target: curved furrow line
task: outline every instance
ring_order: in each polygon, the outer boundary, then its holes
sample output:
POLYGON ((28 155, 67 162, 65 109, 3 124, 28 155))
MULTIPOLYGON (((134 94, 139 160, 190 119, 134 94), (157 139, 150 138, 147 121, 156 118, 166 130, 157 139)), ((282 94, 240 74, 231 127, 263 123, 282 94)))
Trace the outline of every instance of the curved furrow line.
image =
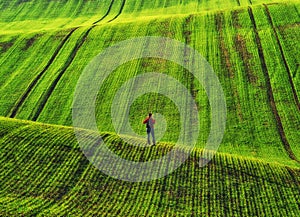
POLYGON ((65 72, 71 64, 73 61, 78 51, 81 47, 85 41, 89 33, 95 26, 94 24, 93 26, 88 29, 85 33, 84 35, 79 41, 73 49, 67 61, 62 69, 58 74, 57 76, 52 82, 50 86, 46 92, 45 92, 41 98, 39 105, 35 114, 30 119, 34 121, 36 121, 44 108, 50 96, 54 90, 56 86, 65 72))
MULTIPOLYGON (((25 143, 24 147, 19 147, 15 146, 14 145, 13 150, 9 150, 5 151, 10 155, 5 157, 9 161, 13 161, 13 166, 11 166, 2 172, 0 173, 1 177, 2 177, 0 182, 1 190, 3 190, 9 192, 14 189, 15 191, 16 187, 19 183, 15 181, 16 177, 16 175, 21 174, 24 170, 25 169, 20 166, 24 165, 28 166, 30 165, 34 165, 32 164, 37 161, 33 158, 33 153, 38 150, 35 146, 30 146, 29 143, 35 139, 37 138, 34 136, 28 141, 24 140, 20 140, 20 143, 24 144, 25 141, 25 143), (17 157, 15 153, 21 153, 23 154, 17 157), (27 165, 26 165, 26 161, 27 163, 29 158, 31 162, 27 165)), ((14 137, 7 137, 8 141, 3 141, 9 144, 13 140, 12 138, 22 137, 25 138, 26 136, 27 131, 23 131, 22 129, 28 129, 28 127, 19 129, 19 134, 15 134, 14 137)))
POLYGON ((300 68, 299 65, 300 67, 300 63, 297 63, 293 74, 293 77, 295 77, 298 72, 300 68))
MULTIPOLYGON (((12 191, 12 193, 16 193, 21 196, 25 197, 30 195, 33 191, 33 187, 40 189, 41 186, 34 186, 34 182, 37 180, 43 179, 52 168, 51 165, 48 165, 42 169, 38 166, 33 166, 40 164, 41 158, 45 158, 47 154, 37 155, 42 152, 44 148, 43 147, 37 148, 33 146, 28 150, 27 148, 20 150, 26 153, 26 157, 23 158, 19 165, 24 165, 24 168, 17 167, 10 173, 14 174, 5 181, 4 186, 7 186, 6 191, 12 191), (20 179, 16 178, 18 177, 23 177, 20 179), (30 160, 28 163, 28 158, 30 160)), ((29 146, 33 143, 29 141, 28 146, 29 146)), ((48 192, 42 192, 45 193, 50 193, 48 192)))
MULTIPOLYGON (((31 192, 40 192, 40 187, 47 196, 47 197, 52 199, 59 200, 71 190, 70 183, 76 183, 79 179, 80 175, 87 166, 88 162, 77 150, 69 151, 65 151, 64 148, 62 149, 59 147, 55 148, 51 147, 43 147, 43 153, 48 153, 43 157, 39 157, 50 163, 37 167, 37 171, 41 171, 42 172, 34 177, 26 177, 32 182, 28 186, 31 192), (64 181, 65 185, 58 188, 50 185, 52 184, 48 182, 49 178, 54 182, 60 182, 64 181), (66 153, 61 156, 58 154, 62 151, 66 153), (50 171, 50 175, 46 172, 44 171, 50 171), (66 171, 63 173, 61 172, 66 171), (57 163, 60 162, 60 164, 57 163)), ((64 136, 56 140, 55 138, 48 138, 53 144, 60 143, 58 142, 64 143, 68 139, 64 136)), ((60 135, 54 134, 53 137, 56 137, 60 135)), ((35 167, 32 171, 36 171, 35 167)), ((44 163, 43 161, 39 163, 44 163)), ((40 155, 41 153, 37 153, 40 155)))
POLYGON ((295 11, 296 11, 298 16, 300 16, 298 8, 297 9, 296 4, 294 4, 295 11))
MULTIPOLYGON (((110 206, 109 210, 113 209, 114 204, 109 201, 112 196, 113 198, 114 190, 114 186, 116 186, 117 182, 116 182, 109 176, 103 176, 103 174, 97 170, 95 170, 92 165, 91 167, 92 169, 90 173, 87 174, 90 175, 86 177, 90 178, 94 178, 94 180, 99 180, 100 176, 101 178, 101 182, 99 182, 99 184, 93 186, 94 189, 97 189, 97 194, 102 196, 99 199, 99 204, 98 202, 97 207, 93 206, 94 207, 85 207, 82 213, 88 215, 86 216, 93 215, 89 212, 100 213, 102 212, 99 210, 105 210, 109 207, 106 206, 110 206)), ((93 190, 88 187, 90 186, 86 186, 87 182, 85 182, 79 186, 81 186, 80 194, 85 193, 86 191, 93 190)), ((74 206, 73 201, 69 199, 69 203, 74 206)), ((122 189, 120 192, 123 192, 123 187, 122 189)))
POLYGON ((10 110, 9 116, 10 118, 14 118, 18 112, 21 107, 24 103, 30 93, 38 82, 40 78, 44 75, 47 70, 54 61, 60 51, 64 45, 71 36, 78 28, 77 26, 75 29, 74 27, 62 41, 56 49, 52 56, 44 68, 34 79, 29 85, 25 92, 23 94, 19 99, 11 111, 10 110))
POLYGON ((11 41, 13 41, 10 47, 9 43, 5 49, 5 52, 1 51, 4 52, 0 55, 4 55, 0 58, 0 68, 7 60, 7 59, 11 57, 12 55, 12 54, 16 48, 17 47, 22 43, 23 38, 20 36, 16 36, 18 37, 14 37, 16 38, 11 41))
POLYGON ((284 65, 286 69, 288 76, 290 85, 291 85, 293 96, 297 107, 300 112, 300 105, 299 100, 295 87, 292 77, 292 73, 289 67, 286 59, 284 53, 281 43, 279 39, 277 31, 272 19, 271 14, 267 5, 268 4, 263 4, 265 8, 265 10, 269 23, 271 26, 273 30, 277 43, 279 47, 280 53, 282 57, 284 65))
POLYGON ((105 14, 98 20, 93 23, 94 26, 96 24, 103 20, 107 15, 108 17, 108 13, 109 14, 112 7, 114 3, 114 0, 111 0, 110 6, 109 7, 106 13, 107 14, 105 14))
MULTIPOLYGON (((82 182, 81 178, 83 177, 80 177, 80 179, 74 185, 69 193, 64 195, 61 199, 56 202, 53 206, 46 210, 44 210, 39 214, 44 215, 46 214, 43 212, 46 212, 48 216, 49 214, 49 213, 53 216, 58 216, 58 211, 60 216, 67 216, 67 212, 71 210, 75 207, 70 207, 72 206, 71 202, 72 200, 73 204, 76 204, 76 202, 73 202, 79 199, 78 194, 77 192, 74 192, 74 189, 78 189, 76 190, 79 191, 83 188, 82 186, 84 182, 84 179, 82 182), (63 206, 65 208, 61 210, 58 209, 63 206), (78 185, 80 182, 81 186, 78 185)), ((81 176, 88 177, 86 173, 85 173, 81 176)), ((88 170, 88 168, 85 169, 88 170)))
POLYGON ((300 184, 299 179, 300 181, 299 177, 300 171, 298 173, 287 166, 285 167, 288 173, 292 179, 293 182, 297 188, 299 192, 299 196, 300 194, 300 184))
MULTIPOLYGON (((143 185, 138 188, 142 191, 137 191, 133 197, 131 199, 135 201, 136 201, 137 206, 129 207, 131 206, 127 205, 128 209, 132 209, 131 210, 128 214, 129 216, 132 215, 136 214, 138 216, 143 216, 146 214, 144 213, 138 213, 143 211, 141 204, 145 204, 145 206, 150 206, 151 202, 153 202, 153 200, 156 200, 153 197, 155 194, 153 189, 155 189, 156 182, 152 182, 152 184, 147 185, 143 185), (149 188, 149 185, 153 186, 149 188), (151 198, 153 199, 148 199, 151 198)), ((148 148, 147 147, 144 158, 142 155, 139 159, 139 161, 145 161, 147 159, 151 159, 151 155, 153 155, 153 148, 148 148)), ((120 216, 123 216, 127 214, 123 212, 120 213, 120 216)), ((149 169, 152 170, 152 169, 153 168, 149 169)))
MULTIPOLYGON (((11 205, 11 203, 6 203, 2 208, 2 210, 5 206, 5 212, 11 214, 11 215, 16 214, 20 214, 20 210, 21 210, 26 207, 28 209, 21 212, 24 217, 25 215, 29 216, 30 212, 29 210, 33 211, 32 209, 34 208, 37 202, 37 200, 35 199, 30 198, 30 199, 18 196, 15 200, 14 202, 19 205, 15 206, 11 205)), ((42 206, 42 204, 39 205, 42 206)), ((3 214, 2 212, 1 214, 3 214)))
MULTIPOLYGON (((60 51, 67 41, 71 36, 79 27, 76 27, 72 29, 68 34, 62 41, 55 51, 50 59, 44 68, 35 78, 30 84, 24 93, 17 102, 8 115, 10 118, 14 118, 18 112, 21 107, 24 103, 30 93, 38 82, 41 77, 43 76, 50 66, 54 61, 60 51)), ((101 21, 109 14, 111 9, 114 2, 114 0, 112 0, 110 5, 105 15, 104 15, 98 20, 93 23, 93 26, 87 31, 89 32, 94 26, 95 25, 101 21)))
POLYGON ((239 121, 242 121, 244 118, 242 110, 242 108, 239 95, 237 89, 237 87, 233 81, 234 77, 236 76, 234 70, 232 66, 233 65, 232 61, 230 57, 230 50, 228 50, 227 41, 226 43, 225 36, 226 34, 224 29, 225 21, 224 13, 218 13, 216 14, 215 23, 216 31, 219 33, 217 37, 218 37, 218 41, 217 41, 220 52, 221 58, 221 63, 224 70, 227 75, 226 75, 229 79, 230 90, 230 94, 237 100, 233 100, 232 105, 234 106, 235 110, 237 113, 237 117, 239 121))
MULTIPOLYGON (((187 46, 191 46, 192 29, 193 21, 193 15, 189 15, 184 21, 182 27, 183 32, 183 36, 185 43, 184 51, 183 58, 184 56, 184 61, 189 61, 191 55, 194 55, 188 52, 187 46)), ((197 92, 195 90, 195 83, 194 85, 195 76, 193 75, 189 75, 187 76, 188 84, 188 88, 191 95, 196 104, 197 108, 196 107, 197 111, 199 109, 199 105, 196 101, 197 96, 197 92)), ((192 114, 192 110, 191 109, 187 112, 191 114, 192 114)), ((188 136, 192 137, 192 132, 189 132, 190 135, 188 136)), ((194 64, 194 61, 191 63, 194 64)))
POLYGON ((124 8, 126 1, 127 0, 123 0, 121 7, 117 15, 106 23, 109 23, 113 21, 119 17, 119 16, 122 12, 124 8))
MULTIPOLYGON (((82 175, 89 165, 90 163, 86 158, 82 157, 82 155, 75 153, 73 153, 68 155, 68 157, 72 157, 73 159, 70 164, 63 167, 61 167, 61 171, 65 171, 64 173, 59 175, 60 176, 55 179, 58 180, 64 180, 62 179, 66 176, 69 178, 65 178, 65 182, 69 183, 68 184, 66 189, 66 187, 63 188, 63 192, 59 192, 58 196, 57 194, 59 200, 61 200, 66 196, 70 194, 73 190, 72 185, 74 185, 79 182, 82 176, 82 175), (66 172, 68 167, 72 167, 69 165, 77 165, 73 167, 71 171, 66 172)), ((56 187, 55 186, 51 186, 51 191, 55 191, 56 187)))
POLYGON ((256 42, 262 70, 265 77, 268 99, 269 99, 269 103, 275 119, 277 127, 281 140, 288 155, 291 159, 296 161, 296 162, 300 163, 300 162, 297 158, 293 152, 289 143, 286 137, 282 123, 275 102, 269 75, 264 55, 260 38, 258 33, 257 26, 255 21, 253 12, 251 7, 249 5, 248 10, 248 12, 252 23, 254 32, 255 34, 255 38, 256 42))

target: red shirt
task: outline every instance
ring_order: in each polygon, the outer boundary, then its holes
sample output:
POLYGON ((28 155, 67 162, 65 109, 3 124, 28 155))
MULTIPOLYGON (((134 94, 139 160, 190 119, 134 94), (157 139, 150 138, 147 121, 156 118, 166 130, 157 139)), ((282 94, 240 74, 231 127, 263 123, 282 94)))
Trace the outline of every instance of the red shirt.
MULTIPOLYGON (((150 125, 152 128, 154 123, 155 125, 155 119, 151 118, 152 121, 151 121, 150 125)), ((149 115, 143 122, 143 124, 146 124, 150 118, 149 115)))

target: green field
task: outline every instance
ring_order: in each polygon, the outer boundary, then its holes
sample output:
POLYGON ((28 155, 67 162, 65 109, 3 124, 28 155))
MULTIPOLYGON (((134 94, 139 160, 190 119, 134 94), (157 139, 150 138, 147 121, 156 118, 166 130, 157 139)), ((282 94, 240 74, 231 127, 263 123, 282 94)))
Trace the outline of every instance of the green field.
MULTIPOLYGON (((0 152, 2 164, 0 171, 0 216, 32 215, 51 216, 256 216, 300 216, 300 75, 299 58, 300 54, 299 1, 253 0, 211 0, 197 1, 189 0, 151 1, 115 0, 109 1, 91 0, 51 1, 33 0, 0 1, 0 152), (197 105, 200 130, 196 145, 187 161, 176 170, 163 178, 147 182, 132 183, 111 178, 95 168, 86 158, 80 149, 72 127, 72 111, 73 99, 77 83, 84 69, 94 57, 107 48, 124 40, 144 36, 163 36, 183 42, 200 53, 212 67, 222 86, 225 95, 227 116, 225 133, 217 153, 208 165, 202 168, 198 165, 211 128, 211 109, 205 90, 191 72, 176 63, 157 58, 141 58, 125 63, 114 70, 103 83, 97 96, 95 109, 97 125, 108 147, 121 157, 131 161, 145 161, 161 157, 174 148, 181 129, 180 113, 175 104, 165 96, 156 93, 164 83, 145 82, 144 88, 151 88, 152 92, 136 99, 129 110, 130 125, 137 133, 145 138, 145 126, 140 124, 149 111, 163 115, 168 126, 157 146, 141 148, 134 146, 122 140, 112 124, 111 107, 114 97, 122 85, 131 78, 151 72, 159 72, 176 79, 189 91, 197 105)), ((147 142, 127 135, 121 135, 136 144, 147 142)), ((126 110, 126 103, 120 102, 117 110, 126 110)), ((159 52, 169 52, 168 47, 161 45, 159 52)), ((146 50, 137 50, 132 43, 132 52, 142 53, 146 50)), ((95 133, 83 129, 83 134, 89 136, 95 133)), ((190 59, 193 54, 185 53, 184 58, 190 59)), ((112 59, 104 64, 113 64, 117 60, 112 59)), ((182 55, 174 51, 172 55, 182 55)), ((131 174, 136 171, 123 171, 131 174)))

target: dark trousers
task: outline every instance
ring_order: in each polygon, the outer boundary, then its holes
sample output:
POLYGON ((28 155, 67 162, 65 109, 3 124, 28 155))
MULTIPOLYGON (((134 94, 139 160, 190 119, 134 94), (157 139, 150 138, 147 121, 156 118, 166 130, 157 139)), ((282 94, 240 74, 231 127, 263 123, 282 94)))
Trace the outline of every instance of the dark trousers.
POLYGON ((147 140, 148 144, 150 144, 150 133, 152 137, 152 141, 154 145, 156 142, 155 140, 154 129, 152 128, 149 129, 151 130, 147 129, 147 137, 148 135, 147 140))

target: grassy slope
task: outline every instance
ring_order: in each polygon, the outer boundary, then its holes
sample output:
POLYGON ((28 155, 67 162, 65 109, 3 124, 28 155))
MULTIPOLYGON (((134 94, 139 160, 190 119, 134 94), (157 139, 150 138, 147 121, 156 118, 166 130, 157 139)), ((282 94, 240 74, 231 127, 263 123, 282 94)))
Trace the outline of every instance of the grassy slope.
MULTIPOLYGON (((202 168, 198 166, 200 150, 195 150, 187 161, 180 168, 164 178, 155 181, 140 183, 131 183, 113 179, 106 176, 92 166, 83 155, 78 146, 72 128, 16 120, 4 118, 0 118, 1 148, 1 166, 0 209, 1 215, 27 215, 31 214, 48 215, 89 215, 97 214, 113 216, 141 216, 145 215, 156 216, 190 215, 247 216, 265 215, 270 216, 297 216, 299 203, 299 169, 248 158, 235 157, 230 155, 217 154, 211 163, 206 167, 202 168)), ((171 146, 162 143, 150 148, 139 149, 122 142, 115 134, 103 134, 107 145, 122 157, 129 160, 138 160, 137 157, 143 155, 149 158, 155 157, 169 150, 171 146)))
POLYGON ((91 1, 77 0, 65 1, 67 0, 59 1, 46 1, 32 0, 23 2, 18 0, 2 3, 6 6, 1 7, 0 19, 1 21, 1 30, 2 34, 38 31, 61 28, 67 29, 76 26, 88 25, 97 20, 104 15, 109 7, 110 3, 109 1, 91 1))
MULTIPOLYGON (((134 20, 138 17, 151 17, 178 14, 186 14, 203 12, 227 9, 231 9, 235 7, 267 3, 278 2, 275 0, 226 0, 222 1, 216 0, 194 1, 188 0, 169 0, 171 1, 159 0, 154 1, 146 0, 141 1, 127 0, 114 0, 111 8, 111 1, 96 1, 74 0, 68 1, 64 0, 60 1, 51 0, 47 1, 33 0, 24 1, 20 0, 12 0, 12 1, 0 3, 0 20, 2 34, 6 34, 48 30, 60 28, 70 28, 80 26, 89 25, 105 15, 109 7, 111 11, 103 21, 107 22, 113 19, 119 12, 122 5, 124 5, 119 21, 134 20)), ((285 2, 292 2, 290 0, 285 2)))
MULTIPOLYGON (((56 214, 63 212, 85 213, 105 213, 125 215, 143 215, 147 213, 155 215, 175 215, 181 213, 226 215, 257 215, 263 213, 267 215, 297 215, 299 183, 295 178, 299 172, 282 166, 298 167, 298 163, 290 159, 282 143, 282 137, 273 111, 277 110, 288 142, 294 154, 300 158, 299 139, 299 116, 284 61, 285 58, 298 95, 299 74, 296 70, 299 53, 299 43, 295 43, 295 35, 299 34, 299 16, 296 9, 300 3, 276 4, 268 6, 275 29, 273 29, 263 5, 253 6, 254 21, 256 25, 258 34, 255 33, 248 9, 249 1, 221 1, 225 4, 218 4, 207 1, 196 3, 176 1, 155 1, 153 8, 147 1, 140 2, 128 0, 119 17, 112 22, 106 23, 117 16, 123 1, 115 1, 107 15, 95 28, 90 25, 105 15, 109 7, 108 2, 98 3, 93 1, 83 4, 70 1, 64 7, 64 13, 60 13, 60 2, 50 0, 48 5, 37 0, 37 4, 21 3, 17 8, 22 9, 16 16, 16 2, 7 3, 5 11, 1 15, 1 40, 0 64, 1 68, 0 89, 0 114, 10 116, 15 105, 38 74, 43 71, 57 50, 57 54, 41 78, 36 84, 16 113, 17 118, 33 120, 34 116, 39 122, 67 125, 71 125, 71 115, 72 95, 78 78, 85 65, 97 54, 106 47, 115 43, 134 36, 155 35, 167 36, 192 45, 209 61, 218 75, 225 91, 228 108, 228 117, 227 128, 224 139, 219 151, 234 154, 235 157, 219 154, 209 168, 193 170, 197 164, 193 160, 167 178, 142 185, 132 185, 107 178, 88 164, 78 149, 70 151, 69 145, 77 145, 69 128, 37 125, 27 122, 16 122, 2 118, 0 135, 8 135, 1 140, 3 160, 8 162, 1 172, 4 178, 3 182, 1 204, 7 213, 28 212, 40 212, 56 214), (257 36, 260 38, 268 74, 262 68, 257 36), (187 173, 196 177, 188 180, 187 188, 178 189, 171 186, 185 186, 183 180, 187 173), (39 8, 45 8, 55 14, 55 19, 49 19, 48 13, 40 13, 39 8), (276 110, 272 106, 273 102, 268 98, 268 89, 273 89, 273 97, 276 104, 276 110), (31 165, 23 161, 36 152, 36 158, 31 165), (52 91, 52 85, 66 66, 65 70, 52 91), (7 156, 11 159, 15 156, 20 161, 16 166, 12 160, 7 160, 7 156), (71 176, 65 179, 60 171, 66 171, 71 176), (75 30, 70 36, 71 27, 86 25, 75 30), (29 188, 24 187, 28 180, 33 180, 29 188), (105 206, 116 201, 118 205, 110 207, 105 206), (17 168, 24 165, 27 169, 23 172, 17 168), (53 147, 61 147, 62 143, 64 148, 59 148, 52 154, 53 147), (56 159, 61 160, 65 165, 57 165, 56 159), (51 164, 42 160, 46 157, 50 158, 51 164), (98 192, 103 190, 104 195, 100 197, 98 192), (102 185, 109 186, 107 190, 102 189, 102 185), (61 42, 68 37, 59 50, 61 42), (288 16, 281 11, 289 11, 288 16), (284 54, 280 55, 280 45, 284 54), (104 180, 95 184, 94 180, 104 180), (18 156, 12 152, 23 153, 18 156), (37 144, 40 148, 30 147, 37 144), (276 40, 277 32, 280 44, 276 40), (104 196, 108 194, 112 194, 110 198, 104 196), (41 174, 36 176, 34 170, 41 174), (18 125, 29 125, 22 128, 18 125), (256 199, 250 202, 253 195, 256 199), (267 86, 269 79, 271 88, 267 86), (238 2, 243 6, 238 8, 238 2), (153 194, 146 194, 154 190, 153 194)), ((138 73, 160 70, 177 78, 192 91, 197 90, 196 99, 201 109, 201 131, 198 146, 202 147, 206 140, 209 127, 209 106, 204 92, 197 82, 193 80, 185 70, 173 64, 165 62, 157 64, 156 60, 137 60, 130 64, 124 64, 106 83, 110 90, 104 88, 99 95, 100 102, 97 107, 101 128, 107 131, 113 131, 109 115, 111 98, 123 81, 138 73)), ((139 125, 140 120, 149 109, 147 102, 157 102, 157 110, 164 105, 169 105, 159 112, 165 113, 167 120, 174 120, 178 115, 174 106, 166 99, 155 95, 142 98, 136 101, 131 110, 133 127, 140 133, 144 133, 143 126, 139 125)), ((176 141, 176 131, 178 123, 175 121, 164 137, 164 141, 176 141)), ((252 1, 253 4, 276 1, 252 1)), ((118 140, 112 134, 112 140, 118 140)))
MULTIPOLYGON (((189 44, 197 49, 210 63, 218 75, 226 94, 228 114, 227 128, 223 142, 220 148, 222 152, 256 157, 270 161, 285 162, 290 160, 284 148, 272 105, 274 102, 269 100, 267 89, 273 89, 273 95, 282 124, 288 141, 295 155, 299 158, 300 154, 298 146, 299 142, 299 115, 294 104, 292 91, 287 88, 290 84, 286 73, 277 72, 274 68, 279 67, 284 70, 283 62, 279 59, 274 67, 274 52, 279 52, 276 43, 269 45, 274 39, 270 25, 264 13, 264 6, 255 6, 253 10, 270 77, 266 77, 261 66, 261 61, 256 42, 251 20, 247 8, 243 7, 238 10, 195 15, 179 15, 166 18, 140 19, 135 22, 102 24, 93 28, 87 27, 76 29, 63 45, 54 60, 20 107, 15 117, 23 119, 37 120, 42 122, 65 125, 72 125, 71 115, 72 95, 80 74, 83 69, 93 57, 106 47, 127 38, 148 35, 156 35, 167 36, 189 44), (290 103, 287 108, 280 100, 284 98, 284 103, 290 103), (271 88, 266 86, 269 79, 271 88)), ((110 105, 115 93, 125 80, 139 73, 151 71, 160 71, 173 76, 179 80, 194 93, 200 109, 201 132, 198 143, 199 148, 204 146, 209 130, 209 107, 205 93, 199 84, 183 69, 173 64, 165 62, 157 64, 156 60, 138 60, 122 66, 116 72, 107 82, 107 87, 101 90, 98 98, 102 100, 97 109, 98 118, 101 122, 100 127, 106 131, 114 131, 110 118, 110 105)), ((29 49, 28 54, 20 56, 19 62, 27 65, 15 66, 17 70, 13 74, 10 66, 15 61, 5 61, 9 55, 18 55, 23 48, 24 43, 14 45, 3 54, 4 84, 1 90, 1 100, 3 104, 1 114, 9 116, 25 88, 29 86, 33 79, 32 75, 40 73, 47 63, 45 59, 49 59, 65 37, 72 31, 67 29, 59 38, 60 31, 44 35, 33 43, 29 49), (37 62, 36 52, 41 52, 43 46, 43 51, 50 57, 41 59, 45 62, 37 62), (51 47, 45 47, 42 42, 48 40, 54 41, 51 47), (29 76, 23 72, 28 70, 33 74, 29 76), (25 76, 22 80, 14 79, 18 76, 25 76)), ((171 124, 164 137, 163 141, 177 141, 178 115, 175 107, 163 97, 154 96, 150 97, 146 96, 137 100, 131 109, 131 122, 136 131, 142 134, 144 130, 140 120, 149 109, 165 114, 166 120, 171 124), (156 108, 149 108, 149 102, 156 102, 156 108)), ((293 8, 294 4, 269 6, 272 11, 274 22, 279 22, 280 7, 289 7, 293 8)), ((292 22, 298 22, 296 18, 281 24, 281 29, 289 29, 292 22)), ((291 39, 282 39, 283 43, 290 43, 291 39)), ((295 62, 291 62, 290 68, 295 67, 295 62)), ((290 56, 289 51, 285 50, 286 56, 290 56)))

